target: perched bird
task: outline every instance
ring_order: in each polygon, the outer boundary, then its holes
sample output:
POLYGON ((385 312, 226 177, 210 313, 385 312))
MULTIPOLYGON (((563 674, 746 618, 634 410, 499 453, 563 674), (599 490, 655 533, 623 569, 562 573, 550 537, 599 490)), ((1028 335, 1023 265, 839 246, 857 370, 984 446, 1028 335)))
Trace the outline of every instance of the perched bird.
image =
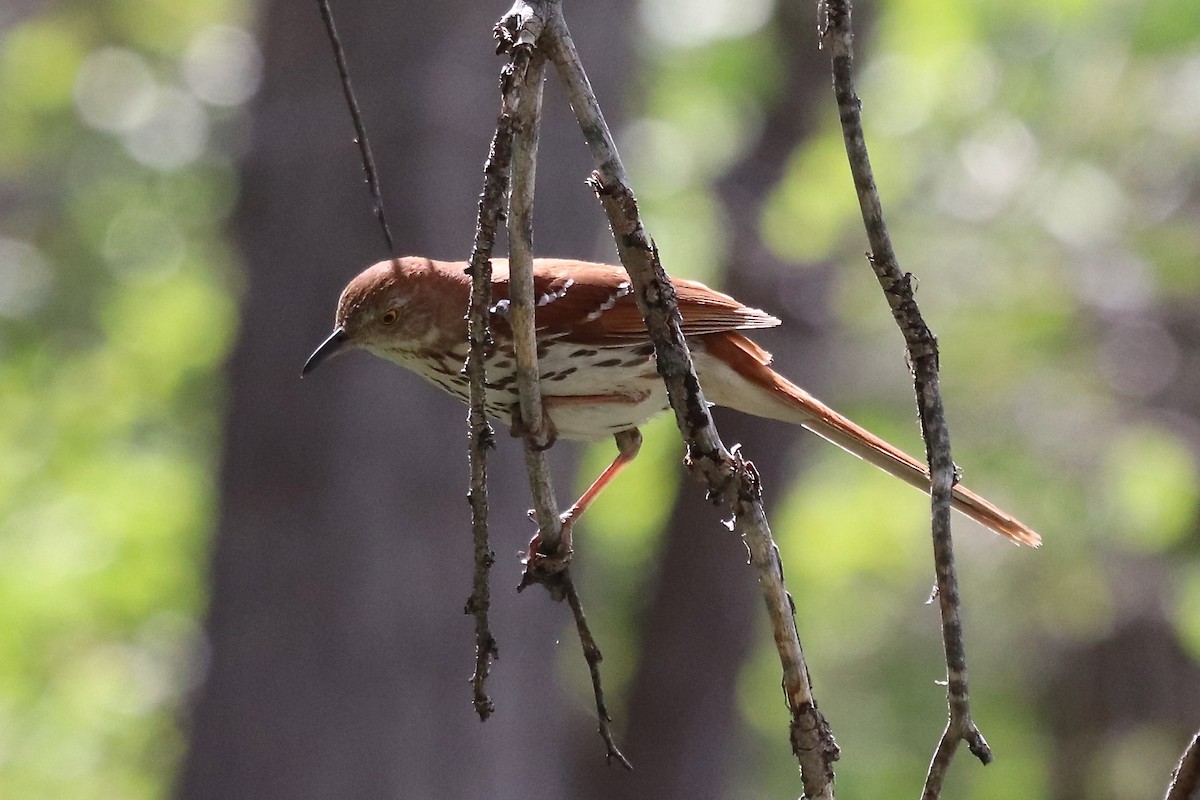
MULTIPOLYGON (((541 387, 545 412, 557 437, 591 441, 614 435, 620 454, 564 516, 564 523, 571 523, 617 473, 635 457, 642 440, 636 428, 669 407, 665 387, 655 368, 655 355, 625 271, 615 266, 569 260, 534 260, 535 320, 541 387)), ((359 347, 411 370, 466 402, 469 382, 461 370, 469 347, 465 318, 471 284, 463 263, 404 257, 376 263, 355 277, 340 295, 333 333, 314 351, 302 369, 305 376, 331 356, 359 347)), ((799 425, 925 492, 931 490, 926 465, 850 421, 771 369, 771 356, 740 331, 779 325, 777 318, 691 280, 673 279, 683 326, 706 398, 715 405, 799 425)), ((507 261, 493 260, 491 327, 496 345, 486 360, 488 415, 508 422, 518 401, 513 346, 508 322, 509 290, 507 261)), ((1015 543, 1038 546, 1041 538, 1030 527, 958 484, 953 489, 953 507, 1015 543)))

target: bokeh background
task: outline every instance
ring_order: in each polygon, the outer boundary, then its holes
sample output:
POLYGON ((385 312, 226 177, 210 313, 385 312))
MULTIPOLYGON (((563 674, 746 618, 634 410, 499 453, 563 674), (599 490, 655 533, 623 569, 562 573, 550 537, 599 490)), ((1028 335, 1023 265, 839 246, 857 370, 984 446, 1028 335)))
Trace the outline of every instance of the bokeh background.
MULTIPOLYGON (((0 15, 0 790, 3 798, 763 798, 800 794, 774 655, 743 548, 679 467, 680 443, 669 422, 649 426, 642 458, 595 507, 576 537, 578 578, 602 648, 610 702, 632 775, 604 767, 586 675, 566 610, 536 592, 515 596, 528 497, 517 445, 503 436, 492 466, 497 716, 481 726, 470 709, 469 528, 464 410, 409 375, 360 355, 337 361, 301 384, 298 366, 327 331, 339 287, 365 264, 384 256, 316 4, 265 0, 5 0, 0 15)), ((865 126, 901 265, 919 276, 919 300, 942 345, 943 384, 957 459, 970 485, 1037 526, 1047 541, 1041 552, 1018 550, 956 518, 975 715, 998 757, 987 769, 960 755, 946 795, 961 798, 1140 798, 1161 795, 1176 757, 1200 721, 1200 5, 1193 0, 878 0, 856 8, 865 126)), ((758 338, 797 381, 891 440, 921 452, 901 341, 868 267, 812 4, 764 0, 567 0, 567 17, 618 137, 668 270, 716 284, 786 320, 758 338)), ((772 423, 720 415, 721 430, 761 468, 819 699, 844 750, 836 788, 845 798, 913 797, 945 717, 925 504, 920 495, 806 435, 772 423)), ((400 250, 451 259, 469 255, 482 163, 498 107, 490 31, 502 4, 344 0, 336 6, 400 250)), ((591 162, 554 81, 547 92, 536 241, 543 254, 614 259, 586 178, 591 162)), ((553 451, 563 497, 586 484, 614 451, 608 443, 553 451)))

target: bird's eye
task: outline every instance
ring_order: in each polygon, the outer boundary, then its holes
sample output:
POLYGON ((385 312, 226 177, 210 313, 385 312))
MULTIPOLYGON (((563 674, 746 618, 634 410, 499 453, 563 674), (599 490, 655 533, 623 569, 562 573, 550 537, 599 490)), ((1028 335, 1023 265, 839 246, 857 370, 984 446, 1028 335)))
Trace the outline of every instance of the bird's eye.
POLYGON ((387 325, 391 325, 398 319, 399 315, 398 309, 390 308, 382 315, 381 320, 382 324, 387 325))

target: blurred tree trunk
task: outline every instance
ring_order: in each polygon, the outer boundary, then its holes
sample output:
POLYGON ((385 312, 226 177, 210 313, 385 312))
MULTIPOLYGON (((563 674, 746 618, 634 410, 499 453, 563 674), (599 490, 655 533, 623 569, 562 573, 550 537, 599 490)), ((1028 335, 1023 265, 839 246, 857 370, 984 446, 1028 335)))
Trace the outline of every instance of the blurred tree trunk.
MULTIPOLYGON (((1049 765, 1050 796, 1056 800, 1084 797, 1105 800, 1122 796, 1120 788, 1100 779, 1115 754, 1132 749, 1137 734, 1148 732, 1178 743, 1179 750, 1200 725, 1200 668, 1184 643, 1159 592, 1172 584, 1170 560, 1181 555, 1182 548, 1162 559, 1130 556, 1108 566, 1120 616, 1104 635, 1080 641, 1051 641, 1043 648, 1047 673, 1039 707, 1052 742, 1049 765)), ((1157 327, 1179 348, 1180 365, 1161 389, 1127 408, 1123 417, 1133 419, 1148 415, 1179 437, 1200 460, 1200 304, 1167 302, 1154 307, 1090 322, 1094 325, 1130 329, 1157 327)), ((1136 363, 1121 363, 1124 372, 1138 375, 1136 363)), ((1200 537, 1198 528, 1184 547, 1194 548, 1200 537)), ((1148 785, 1157 789, 1151 772, 1148 785)))
MULTIPOLYGON (((486 797, 491 799, 562 796, 561 709, 552 665, 569 612, 535 592, 516 598, 517 553, 533 533, 523 513, 530 500, 518 448, 502 435, 491 469, 493 547, 497 553, 493 622, 501 653, 490 687, 498 713, 482 726, 471 707, 472 627, 462 608, 471 587, 465 408, 404 372, 357 354, 340 359, 301 383, 298 368, 329 329, 340 287, 366 264, 386 256, 370 207, 347 114, 315 5, 272 0, 263 7, 266 83, 254 109, 235 225, 248 269, 239 342, 231 362, 219 522, 213 553, 207 672, 189 721, 192 738, 178 789, 183 798, 281 798, 486 797)), ((335 7, 380 172, 398 249, 443 258, 466 258, 470 251, 483 162, 498 110, 498 60, 492 55, 491 28, 504 6, 458 1, 439 3, 359 2, 335 7)), ((560 94, 550 87, 541 153, 537 242, 541 252, 597 257, 601 216, 584 181, 591 161, 560 94)), ((572 6, 571 20, 600 96, 611 101, 624 81, 623 3, 572 6)), ((557 448, 556 459, 565 479, 573 456, 557 448)))
MULTIPOLYGON (((737 677, 758 636, 768 636, 753 570, 748 567, 745 546, 717 523, 723 512, 706 507, 696 485, 688 481, 679 494, 662 548, 652 597, 641 621, 639 667, 632 685, 623 750, 636 764, 632 775, 618 774, 583 756, 575 776, 575 796, 599 799, 619 796, 698 800, 735 796, 734 783, 745 754, 745 735, 737 703, 737 677)), ((774 351, 776 368, 800 384, 818 390, 825 371, 828 269, 819 264, 802 268, 781 261, 763 244, 759 229, 762 205, 779 180, 793 151, 812 131, 822 108, 832 111, 827 52, 818 49, 812 6, 779 3, 773 21, 780 44, 786 85, 770 107, 763 108, 764 126, 750 152, 714 187, 729 223, 730 247, 723 259, 724 288, 744 303, 765 308, 783 320, 783 328, 755 333, 755 339, 774 351)), ((779 500, 797 464, 785 442, 807 435, 798 428, 790 431, 775 422, 717 411, 718 422, 726 443, 740 442, 765 479, 768 507, 779 500)), ((781 694, 778 736, 787 741, 787 712, 781 694)), ((802 642, 805 626, 801 609, 799 621, 802 642)), ((778 686, 763 686, 760 691, 778 691, 778 686)), ((814 675, 819 699, 820 673, 814 675)), ((670 270, 670 253, 663 254, 670 270)))

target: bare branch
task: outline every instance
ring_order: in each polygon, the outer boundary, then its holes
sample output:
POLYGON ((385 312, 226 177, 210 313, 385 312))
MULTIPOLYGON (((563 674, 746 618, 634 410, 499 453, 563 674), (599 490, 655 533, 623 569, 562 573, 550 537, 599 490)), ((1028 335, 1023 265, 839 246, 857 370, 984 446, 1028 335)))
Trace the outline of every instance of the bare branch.
POLYGON ((590 180, 608 216, 620 256, 634 286, 635 295, 655 347, 657 368, 665 383, 676 420, 688 448, 687 461, 692 471, 708 484, 710 498, 731 504, 735 530, 747 541, 767 605, 784 674, 785 694, 791 714, 792 746, 799 761, 806 797, 832 797, 832 763, 839 755, 828 726, 816 706, 795 625, 794 608, 785 587, 777 553, 761 503, 761 485, 751 464, 725 449, 712 422, 682 331, 674 290, 662 268, 656 248, 642 224, 629 181, 569 33, 558 0, 549 0, 543 44, 566 86, 573 109, 594 157, 595 169, 590 180))
POLYGON ((486 359, 493 346, 488 323, 489 309, 491 305, 491 256, 508 189, 513 140, 513 121, 506 109, 502 108, 485 166, 484 188, 480 196, 477 229, 468 271, 473 278, 468 317, 469 353, 464 369, 468 376, 470 392, 469 428, 469 457, 471 468, 469 499, 471 504, 475 567, 472 593, 464 611, 475 616, 476 660, 472 681, 475 710, 483 721, 493 712, 494 704, 484 690, 492 658, 498 658, 498 650, 489 625, 490 590, 489 575, 495 557, 488 544, 486 452, 494 445, 494 433, 488 421, 485 408, 486 359))
POLYGON ((861 106, 853 82, 851 0, 824 0, 826 23, 821 35, 830 48, 835 92, 849 161, 871 250, 868 256, 907 346, 931 478, 932 535, 939 606, 947 668, 947 700, 950 720, 932 759, 923 794, 925 800, 938 797, 947 768, 960 741, 966 741, 969 748, 985 765, 993 759, 990 749, 971 718, 958 589, 950 529, 952 491, 956 477, 939 385, 937 341, 922 317, 913 296, 911 274, 901 273, 883 218, 881 204, 872 173, 861 122, 861 106))
POLYGON ((594 692, 598 722, 598 730, 606 745, 607 750, 606 759, 610 765, 614 759, 627 770, 633 770, 632 765, 621 752, 615 743, 611 729, 611 718, 608 713, 602 687, 599 665, 602 660, 602 654, 593 637, 573 582, 568 578, 565 589, 565 594, 574 616, 580 641, 589 670, 594 692))
MULTIPOLYGON (((468 496, 472 511, 474 565, 473 588, 463 612, 475 617, 476 659, 471 681, 474 707, 481 720, 486 720, 494 710, 494 704, 485 691, 491 660, 498 657, 498 648, 490 629, 490 570, 495 558, 488 544, 486 451, 494 446, 494 434, 484 411, 485 356, 491 346, 487 315, 490 304, 491 274, 490 257, 507 187, 512 138, 511 122, 501 115, 485 167, 485 186, 480 198, 479 214, 474 247, 468 271, 474 276, 469 313, 469 351, 464 370, 469 376, 471 398, 469 416, 469 458, 471 474, 468 496)), ((344 95, 356 133, 356 139, 375 213, 390 253, 394 253, 394 242, 386 217, 378 176, 361 113, 354 94, 345 53, 333 19, 329 0, 318 0, 318 5, 332 49, 344 95)))
POLYGON ((1200 733, 1197 733, 1185 749, 1172 775, 1171 782, 1164 800, 1198 800, 1200 796, 1200 733))

